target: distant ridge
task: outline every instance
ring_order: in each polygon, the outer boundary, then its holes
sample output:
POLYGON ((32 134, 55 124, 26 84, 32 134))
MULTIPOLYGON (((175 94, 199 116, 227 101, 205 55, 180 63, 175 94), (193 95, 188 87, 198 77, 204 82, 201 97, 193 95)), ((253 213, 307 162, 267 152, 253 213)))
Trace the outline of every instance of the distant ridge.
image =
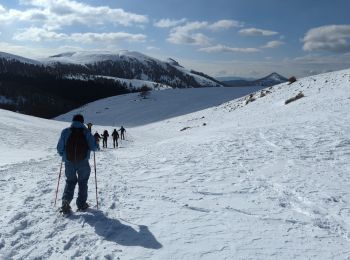
POLYGON ((225 86, 230 87, 235 87, 254 86, 263 86, 267 87, 283 83, 288 81, 288 79, 281 75, 275 72, 272 73, 262 78, 254 80, 238 79, 235 80, 221 81, 225 86))

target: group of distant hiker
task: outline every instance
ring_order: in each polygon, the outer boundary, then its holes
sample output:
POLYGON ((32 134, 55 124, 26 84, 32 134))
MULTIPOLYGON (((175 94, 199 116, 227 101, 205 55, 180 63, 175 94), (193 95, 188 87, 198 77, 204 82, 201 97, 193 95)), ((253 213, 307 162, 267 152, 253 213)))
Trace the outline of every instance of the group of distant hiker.
MULTIPOLYGON (((93 136, 91 132, 92 123, 87 124, 87 128, 84 124, 84 117, 79 114, 73 116, 71 126, 63 130, 59 139, 57 146, 57 150, 62 159, 65 164, 65 169, 66 183, 62 198, 62 205, 60 209, 60 213, 67 214, 71 212, 70 202, 72 201, 76 184, 78 184, 79 188, 78 196, 76 203, 78 211, 84 211, 90 206, 87 202, 88 186, 87 186, 91 170, 89 162, 91 151, 99 150, 99 142, 102 137, 103 141, 103 147, 107 149, 107 140, 109 136, 108 131, 105 129, 101 137, 97 131, 93 136)), ((119 131, 121 140, 125 140, 125 129, 123 126, 117 131, 115 128, 112 134, 114 148, 118 147, 119 131)), ((96 176, 96 168, 95 155, 94 153, 95 173, 96 176)), ((56 194, 56 199, 57 197, 58 187, 57 185, 56 194)), ((59 179, 61 174, 62 164, 61 165, 59 179)), ((96 187, 96 200, 97 198, 97 185, 96 187)))
MULTIPOLYGON (((113 142, 113 146, 114 148, 118 147, 118 142, 119 136, 121 140, 125 140, 125 133, 126 131, 124 127, 122 125, 121 128, 118 130, 114 129, 112 133, 113 142), (120 131, 120 136, 118 132, 118 131, 120 131)), ((100 145, 99 145, 101 138, 103 141, 103 148, 107 148, 107 142, 109 135, 108 131, 106 130, 104 130, 102 135, 101 135, 96 131, 94 135, 95 141, 96 141, 97 149, 100 150, 100 145)))

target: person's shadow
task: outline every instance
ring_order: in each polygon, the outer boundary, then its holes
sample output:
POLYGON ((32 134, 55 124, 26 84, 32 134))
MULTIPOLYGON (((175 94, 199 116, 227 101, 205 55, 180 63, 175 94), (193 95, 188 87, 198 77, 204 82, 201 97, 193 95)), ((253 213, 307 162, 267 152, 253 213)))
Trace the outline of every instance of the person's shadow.
POLYGON ((118 220, 109 218, 104 215, 100 210, 90 209, 82 215, 73 215, 69 217, 72 219, 77 219, 81 217, 86 221, 86 223, 95 228, 96 234, 100 236, 109 241, 111 241, 124 246, 141 246, 145 248, 154 249, 158 249, 162 248, 162 244, 160 244, 154 236, 149 230, 147 226, 139 225, 139 231, 136 230, 129 226, 122 223, 118 220))

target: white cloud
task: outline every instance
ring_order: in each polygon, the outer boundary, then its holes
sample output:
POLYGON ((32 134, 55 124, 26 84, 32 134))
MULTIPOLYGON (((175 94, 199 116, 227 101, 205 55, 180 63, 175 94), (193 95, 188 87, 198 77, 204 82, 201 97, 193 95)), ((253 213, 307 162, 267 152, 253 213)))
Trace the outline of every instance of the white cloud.
POLYGON ((174 44, 183 44, 198 45, 202 46, 207 45, 210 43, 210 39, 208 37, 201 33, 193 33, 191 34, 183 32, 172 32, 174 33, 170 33, 169 37, 166 39, 170 42, 174 44))
POLYGON ((50 48, 48 48, 38 47, 35 43, 32 47, 31 45, 27 43, 24 45, 17 45, 13 43, 5 42, 0 42, 0 47, 1 51, 2 51, 14 54, 28 58, 36 59, 41 58, 45 58, 48 56, 54 55, 58 53, 70 51, 80 51, 84 50, 81 47, 77 46, 71 46, 63 45, 59 47, 55 47, 54 49, 50 48))
POLYGON ((276 41, 270 41, 265 45, 261 47, 263 48, 276 48, 284 44, 286 44, 282 41, 274 40, 276 41))
POLYGON ((216 31, 221 30, 225 30, 234 27, 239 27, 243 26, 243 24, 237 21, 233 20, 220 20, 214 23, 209 25, 208 28, 211 30, 216 31))
POLYGON ((205 22, 194 21, 196 22, 189 22, 182 26, 179 26, 174 29, 177 31, 189 32, 201 29, 204 29, 208 27, 208 22, 204 21, 205 22))
POLYGON ((160 50, 160 48, 153 46, 147 46, 147 48, 146 49, 151 51, 154 50, 160 50))
POLYGON ((27 41, 27 40, 36 42, 45 41, 62 40, 66 40, 68 37, 68 35, 64 33, 58 33, 42 28, 33 27, 25 29, 23 32, 17 33, 15 33, 13 37, 14 40, 23 41, 27 41))
POLYGON ((45 28, 52 29, 56 29, 76 24, 81 24, 89 26, 108 24, 120 24, 125 26, 135 24, 143 24, 148 22, 148 17, 146 16, 124 11, 123 9, 114 9, 107 6, 94 6, 75 1, 65 0, 22 0, 21 3, 32 7, 22 10, 11 9, 7 11, 0 7, 0 11, 2 14, 0 17, 0 22, 6 23, 10 23, 18 21, 24 21, 29 22, 32 26, 36 21, 40 20, 40 24, 45 28))
POLYGON ((63 33, 59 33, 42 28, 32 27, 20 33, 16 33, 14 36, 14 39, 20 41, 32 41, 36 42, 47 41, 71 41, 78 42, 84 44, 88 43, 105 42, 118 42, 122 41, 135 42, 143 42, 147 38, 146 35, 140 34, 133 34, 122 32, 98 33, 75 33, 69 34, 63 33))
POLYGON ((304 42, 303 49, 306 51, 320 51, 341 52, 345 52, 350 51, 350 25, 328 25, 310 29, 308 32, 307 32, 302 40, 304 42))
POLYGON ((289 60, 285 60, 288 62, 299 63, 313 65, 317 65, 317 66, 329 64, 328 65, 336 66, 335 67, 340 65, 350 66, 350 52, 347 53, 342 54, 326 55, 328 56, 320 55, 309 55, 293 58, 295 59, 289 60))
POLYGON ((179 20, 163 19, 162 19, 154 23, 155 28, 156 27, 163 28, 167 28, 174 27, 181 24, 185 23, 188 20, 184 18, 183 18, 179 20))
POLYGON ((232 47, 220 44, 203 48, 198 49, 198 51, 200 51, 210 53, 230 52, 234 52, 251 53, 260 52, 262 48, 263 49, 272 48, 276 48, 284 44, 284 42, 280 41, 271 41, 259 48, 242 48, 232 47))
POLYGON ((252 53, 259 52, 260 50, 256 48, 241 48, 231 47, 223 45, 216 45, 214 46, 207 47, 203 48, 200 48, 199 51, 210 53, 214 53, 231 52, 235 52, 248 53, 252 53))
POLYGON ((2 13, 6 12, 6 10, 0 3, 0 13, 2 13))
POLYGON ((245 36, 271 36, 276 35, 279 33, 274 31, 269 30, 265 30, 256 28, 245 28, 247 29, 242 29, 238 32, 242 35, 245 36))
POLYGON ((134 42, 141 42, 145 41, 147 37, 145 35, 141 34, 132 34, 124 32, 112 32, 110 33, 74 33, 69 36, 69 40, 70 39, 76 42, 90 43, 99 42, 116 42, 116 43, 121 41, 134 42))
POLYGON ((189 22, 182 26, 179 26, 172 29, 167 40, 172 43, 177 44, 181 44, 202 45, 208 45, 210 41, 208 37, 201 33, 196 33, 192 32, 194 31, 206 28, 209 24, 206 22, 200 22, 196 21, 198 22, 189 22))
POLYGON ((204 46, 210 44, 210 39, 206 35, 201 32, 196 32, 202 30, 208 30, 215 31, 227 29, 239 26, 239 22, 232 20, 219 20, 219 21, 212 23, 206 21, 198 22, 200 21, 188 22, 183 25, 174 27, 170 31, 169 37, 167 39, 170 43, 177 44, 187 44, 204 46))

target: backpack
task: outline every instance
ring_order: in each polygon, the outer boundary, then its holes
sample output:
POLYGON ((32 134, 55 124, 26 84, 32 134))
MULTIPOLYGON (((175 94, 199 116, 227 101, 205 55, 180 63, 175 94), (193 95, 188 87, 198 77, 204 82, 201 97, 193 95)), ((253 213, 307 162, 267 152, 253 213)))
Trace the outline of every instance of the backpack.
POLYGON ((89 148, 87 140, 85 136, 85 132, 86 130, 82 128, 71 128, 71 133, 67 140, 66 147, 66 155, 68 160, 72 162, 79 162, 85 159, 87 156, 89 148))

